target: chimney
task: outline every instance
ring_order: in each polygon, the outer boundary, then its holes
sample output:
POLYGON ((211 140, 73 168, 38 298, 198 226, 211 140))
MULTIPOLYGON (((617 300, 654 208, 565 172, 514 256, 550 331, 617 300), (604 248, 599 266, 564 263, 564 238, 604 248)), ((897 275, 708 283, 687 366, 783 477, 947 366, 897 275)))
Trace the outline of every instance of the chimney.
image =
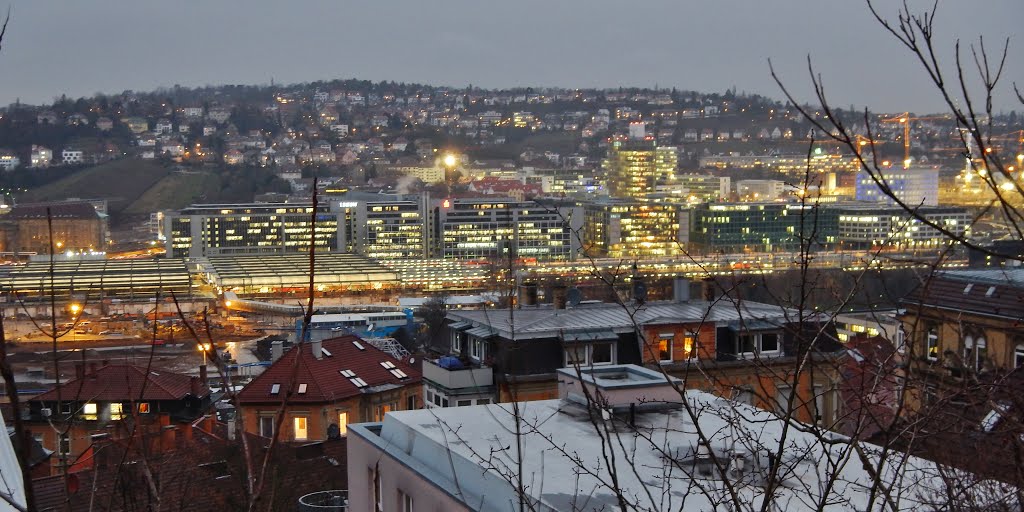
POLYGON ((673 301, 677 303, 683 303, 687 302, 691 299, 690 290, 690 282, 687 278, 677 277, 673 281, 673 301))
POLYGON ((85 374, 85 367, 84 363, 75 363, 75 374, 77 379, 81 379, 84 378, 85 374))
POLYGON ((713 302, 715 299, 715 288, 714 290, 715 283, 714 279, 709 277, 702 280, 702 293, 704 301, 713 302))
POLYGON ((558 310, 562 309, 566 309, 567 299, 567 294, 568 290, 566 285, 559 283, 553 286, 552 291, 552 301, 554 309, 558 310))
POLYGON ((271 363, 275 362, 281 358, 283 354, 283 341, 279 340, 271 341, 271 363))
POLYGON ((519 307, 532 306, 536 306, 538 293, 536 283, 532 282, 523 282, 519 288, 519 307))
POLYGON ((89 364, 89 373, 92 378, 95 378, 96 376, 95 374, 98 368, 98 364, 94 361, 91 361, 87 364, 89 364))
POLYGON ((637 304, 644 304, 647 300, 647 287, 645 279, 640 276, 633 277, 632 286, 633 298, 637 304))
POLYGON ((312 354, 315 359, 318 360, 322 359, 323 355, 322 354, 322 340, 318 339, 310 342, 312 354))
POLYGON ((192 395, 198 397, 201 393, 200 377, 193 376, 190 380, 190 392, 192 395))
POLYGON ((209 386, 208 376, 207 365, 204 364, 199 366, 199 377, 201 386, 209 386))

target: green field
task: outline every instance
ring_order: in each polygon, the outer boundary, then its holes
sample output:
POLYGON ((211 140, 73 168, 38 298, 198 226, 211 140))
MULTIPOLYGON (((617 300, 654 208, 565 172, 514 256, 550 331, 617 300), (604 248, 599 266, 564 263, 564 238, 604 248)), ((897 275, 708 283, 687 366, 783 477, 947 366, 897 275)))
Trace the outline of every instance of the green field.
POLYGON ((175 172, 158 181, 122 210, 122 214, 129 215, 147 214, 158 210, 181 209, 195 202, 202 196, 219 191, 220 185, 220 178, 212 172, 198 171, 187 172, 175 172))

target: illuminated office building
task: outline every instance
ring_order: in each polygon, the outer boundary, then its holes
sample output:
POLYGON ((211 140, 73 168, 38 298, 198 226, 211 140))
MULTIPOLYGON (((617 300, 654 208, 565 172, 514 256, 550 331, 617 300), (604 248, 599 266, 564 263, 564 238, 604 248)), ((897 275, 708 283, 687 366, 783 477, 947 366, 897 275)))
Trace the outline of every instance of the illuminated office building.
MULTIPOLYGON (((166 214, 164 219, 167 236, 167 257, 184 257, 222 256, 242 254, 278 254, 308 251, 313 237, 312 219, 314 206, 310 203, 253 203, 249 204, 207 204, 193 205, 180 211, 166 214)), ((317 207, 315 218, 315 244, 318 250, 330 252, 341 251, 344 246, 344 234, 339 238, 339 225, 344 226, 344 219, 339 223, 339 214, 332 211, 328 203, 317 207)))
POLYGON ((568 260, 574 257, 576 248, 574 226, 581 216, 574 207, 547 207, 531 201, 519 201, 509 198, 494 199, 445 199, 433 202, 431 213, 431 256, 449 259, 465 259, 506 258, 548 260, 568 260))
POLYGON ((424 211, 419 200, 414 199, 406 200, 395 199, 379 201, 362 201, 355 203, 355 250, 361 254, 371 258, 385 260, 411 258, 424 258, 426 248, 424 211))
POLYGON ((675 256, 683 253, 681 234, 686 234, 689 218, 678 204, 634 201, 612 199, 603 201, 591 202, 584 205, 583 241, 583 253, 589 257, 636 258, 675 256))
MULTIPOLYGON (((928 206, 938 206, 939 178, 938 169, 921 168, 905 169, 894 167, 880 170, 877 177, 881 178, 896 197, 909 206, 914 207, 921 205, 928 206)), ((858 201, 876 202, 891 206, 895 205, 895 201, 881 190, 878 184, 868 172, 862 170, 857 173, 855 194, 858 201)))
POLYGON ((676 181, 677 157, 676 147, 658 145, 652 141, 616 141, 612 142, 604 166, 607 176, 609 196, 617 198, 642 199, 646 194, 655 192, 658 186, 672 184, 676 181))
MULTIPOLYGON (((876 206, 856 205, 844 205, 833 207, 837 214, 837 234, 842 248, 853 249, 873 249, 881 247, 893 247, 907 249, 927 249, 948 246, 954 240, 937 229, 919 220, 900 207, 880 208, 876 206)), ((954 234, 956 238, 969 236, 972 217, 966 208, 946 207, 922 207, 916 209, 917 213, 929 221, 954 234)))
POLYGON ((768 252, 778 250, 794 250, 800 247, 801 232, 815 237, 812 249, 832 245, 837 241, 836 210, 816 205, 803 205, 794 203, 708 203, 693 209, 689 240, 696 249, 703 252, 768 252))

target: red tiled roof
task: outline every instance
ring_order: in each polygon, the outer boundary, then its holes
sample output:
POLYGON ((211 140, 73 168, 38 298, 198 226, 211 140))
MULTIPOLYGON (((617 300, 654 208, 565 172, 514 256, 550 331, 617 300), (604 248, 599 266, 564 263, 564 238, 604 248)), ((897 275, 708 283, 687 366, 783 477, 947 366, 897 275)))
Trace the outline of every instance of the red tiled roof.
POLYGON ((1014 319, 1019 322, 1024 322, 1024 289, 1009 282, 988 282, 957 276, 947 276, 939 274, 914 290, 902 303, 911 310, 919 304, 948 310, 970 312, 980 314, 1014 319))
POLYGON ((290 392, 289 403, 330 403, 373 391, 376 386, 404 386, 421 382, 421 373, 406 362, 395 358, 353 335, 323 340, 322 348, 326 351, 319 361, 313 357, 311 343, 303 343, 289 350, 262 374, 248 384, 237 396, 238 404, 278 403, 290 392), (401 379, 380 363, 389 363, 408 376, 401 379), (362 379, 367 385, 358 388, 352 378, 362 379), (340 372, 350 370, 355 377, 346 377, 340 372), (295 357, 299 357, 298 366, 293 376, 295 357), (277 393, 272 392, 275 384, 280 385, 277 393), (307 385, 303 394, 299 392, 303 384, 307 385), (357 347, 356 342, 364 348, 357 347))
MULTIPOLYGON (((134 400, 179 400, 192 391, 192 377, 187 375, 162 371, 151 371, 147 373, 144 367, 129 365, 114 364, 101 367, 93 371, 88 371, 82 379, 77 378, 61 384, 61 399, 66 400, 127 401, 134 400)), ((30 400, 35 401, 57 401, 57 387, 30 400)), ((200 396, 207 396, 210 392, 205 383, 200 383, 200 396)))

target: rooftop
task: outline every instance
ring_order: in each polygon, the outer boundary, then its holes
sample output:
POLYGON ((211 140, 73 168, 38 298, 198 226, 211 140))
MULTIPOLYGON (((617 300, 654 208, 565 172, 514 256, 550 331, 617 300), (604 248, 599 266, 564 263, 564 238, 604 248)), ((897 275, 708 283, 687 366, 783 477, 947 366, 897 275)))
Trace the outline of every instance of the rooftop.
MULTIPOLYGON (((891 505, 880 499, 870 500, 874 480, 866 466, 878 464, 880 448, 794 422, 788 423, 769 412, 694 390, 675 395, 676 407, 637 408, 626 415, 589 407, 572 400, 550 400, 490 405, 392 412, 387 414, 383 423, 351 425, 349 433, 364 439, 463 503, 471 504, 475 510, 511 510, 509 504, 518 502, 516 468, 520 459, 509 447, 522 446, 521 467, 530 503, 538 510, 603 510, 619 508, 615 489, 639 510, 708 510, 720 508, 734 498, 744 504, 759 507, 765 496, 771 468, 782 463, 774 494, 778 508, 793 512, 808 510, 869 510, 891 505), (517 409, 522 440, 514 434, 517 409), (613 482, 609 460, 617 463, 613 482), (863 453, 863 461, 850 449, 854 447, 863 453)), ((897 496, 895 510, 917 510, 949 502, 937 466, 927 460, 898 454, 901 464, 885 464, 882 477, 897 496)), ((970 492, 990 492, 989 499, 1011 499, 1011 489, 990 481, 979 481, 970 492)))
POLYGON ((392 389, 421 382, 421 374, 407 362, 396 358, 353 335, 321 340, 321 358, 314 357, 313 349, 316 342, 301 343, 287 351, 263 373, 244 387, 237 397, 239 404, 280 403, 287 395, 289 403, 330 403, 382 389, 392 389), (299 358, 297 370, 293 373, 295 358, 299 358))
POLYGON ((493 334, 509 339, 519 340, 545 338, 572 333, 619 333, 632 332, 636 325, 647 325, 693 323, 738 323, 751 327, 777 327, 797 319, 797 313, 779 306, 749 301, 737 301, 724 299, 716 301, 693 300, 682 302, 650 302, 640 306, 622 305, 612 303, 582 304, 564 310, 543 306, 517 308, 510 314, 508 309, 463 310, 449 311, 447 317, 454 321, 453 328, 472 327, 488 329, 493 334))
MULTIPOLYGON (((156 400, 179 400, 192 393, 194 377, 187 375, 163 371, 147 371, 145 367, 122 364, 111 364, 86 371, 84 376, 61 384, 61 400, 109 401, 156 400)), ((57 387, 35 397, 31 401, 57 401, 57 387)), ((210 391, 205 383, 199 383, 199 397, 208 396, 210 391)))

